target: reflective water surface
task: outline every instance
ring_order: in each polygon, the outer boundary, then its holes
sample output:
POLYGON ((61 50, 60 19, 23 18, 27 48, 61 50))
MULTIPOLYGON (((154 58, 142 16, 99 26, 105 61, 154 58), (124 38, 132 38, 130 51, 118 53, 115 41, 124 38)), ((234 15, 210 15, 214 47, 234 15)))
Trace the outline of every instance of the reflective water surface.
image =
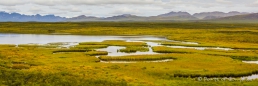
POLYGON ((53 35, 35 34, 0 34, 0 44, 27 44, 31 43, 38 44, 44 44, 58 42, 100 42, 106 40, 124 40, 128 41, 141 40, 168 40, 164 37, 146 36, 103 36, 95 35, 97 36, 81 35, 53 35))
POLYGON ((243 61, 241 62, 248 63, 258 64, 258 61, 243 61))
POLYGON ((153 63, 166 62, 173 61, 173 59, 164 59, 166 60, 162 60, 148 61, 101 61, 99 62, 106 63, 135 63, 140 62, 149 63, 153 63))

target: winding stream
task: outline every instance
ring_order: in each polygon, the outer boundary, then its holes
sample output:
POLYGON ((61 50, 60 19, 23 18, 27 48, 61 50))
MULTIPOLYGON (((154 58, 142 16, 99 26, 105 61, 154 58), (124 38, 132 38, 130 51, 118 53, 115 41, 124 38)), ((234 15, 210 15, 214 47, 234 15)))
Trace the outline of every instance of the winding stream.
POLYGON ((139 62, 150 63, 154 63, 165 62, 169 62, 174 60, 172 59, 164 59, 166 60, 162 60, 148 61, 101 61, 99 62, 106 63, 135 63, 139 62))
POLYGON ((248 63, 258 64, 258 61, 243 61, 241 62, 248 63))

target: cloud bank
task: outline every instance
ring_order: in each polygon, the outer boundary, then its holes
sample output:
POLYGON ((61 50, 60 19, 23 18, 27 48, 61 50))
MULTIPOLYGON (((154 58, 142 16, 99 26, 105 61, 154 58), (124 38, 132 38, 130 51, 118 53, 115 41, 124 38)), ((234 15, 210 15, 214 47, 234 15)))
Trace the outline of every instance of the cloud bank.
POLYGON ((215 11, 219 11, 226 12, 230 11, 253 12, 258 12, 257 8, 258 6, 258 0, 190 0, 192 1, 186 0, 0 0, 0 11, 13 12, 19 12, 19 13, 31 15, 36 14, 41 14, 45 15, 49 14, 53 14, 64 17, 71 17, 81 15, 96 16, 103 17, 116 15, 121 14, 131 14, 143 16, 151 16, 160 14, 172 11, 186 11, 192 13, 202 12, 204 11, 208 12, 215 11))

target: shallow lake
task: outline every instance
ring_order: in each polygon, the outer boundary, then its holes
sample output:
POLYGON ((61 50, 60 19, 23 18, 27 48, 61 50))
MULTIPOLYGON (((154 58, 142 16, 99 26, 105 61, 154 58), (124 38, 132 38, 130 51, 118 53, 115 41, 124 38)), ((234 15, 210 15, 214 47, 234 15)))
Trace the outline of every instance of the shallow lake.
MULTIPOLYGON (((1 34, 0 32, 0 44, 39 44, 58 43, 68 43, 68 44, 63 46, 67 47, 70 45, 76 45, 80 42, 101 42, 105 40, 124 40, 128 42, 144 42, 140 40, 160 41, 165 41, 180 42, 184 44, 191 44, 198 45, 198 43, 192 42, 187 42, 179 41, 169 40, 164 37, 152 36, 140 35, 142 36, 112 36, 90 35, 54 35, 36 34, 1 34)), ((194 47, 176 46, 170 46, 168 47, 177 48, 191 48, 199 50, 210 49, 229 50, 233 50, 229 48, 209 47, 194 47)), ((145 42, 150 46, 162 46, 157 43, 151 42, 145 42)))
POLYGON ((59 42, 100 42, 106 40, 124 40, 129 41, 146 40, 168 40, 164 37, 146 36, 97 36, 79 35, 53 35, 35 34, 0 34, 0 44, 30 44, 28 43, 42 44, 52 43, 59 42))

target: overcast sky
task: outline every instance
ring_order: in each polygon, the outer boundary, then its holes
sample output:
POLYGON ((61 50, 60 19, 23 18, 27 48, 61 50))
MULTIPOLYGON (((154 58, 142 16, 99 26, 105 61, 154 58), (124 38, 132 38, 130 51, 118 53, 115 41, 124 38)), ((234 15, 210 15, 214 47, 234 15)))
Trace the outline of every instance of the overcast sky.
POLYGON ((258 12, 258 0, 0 0, 0 11, 3 11, 11 13, 11 12, 15 12, 28 15, 40 14, 42 15, 53 14, 58 16, 67 17, 73 17, 81 15, 91 16, 106 17, 123 14, 131 14, 141 16, 152 16, 166 13, 172 11, 185 11, 191 13, 191 14, 201 12, 207 12, 218 11, 227 12, 231 11, 250 12, 258 12))

